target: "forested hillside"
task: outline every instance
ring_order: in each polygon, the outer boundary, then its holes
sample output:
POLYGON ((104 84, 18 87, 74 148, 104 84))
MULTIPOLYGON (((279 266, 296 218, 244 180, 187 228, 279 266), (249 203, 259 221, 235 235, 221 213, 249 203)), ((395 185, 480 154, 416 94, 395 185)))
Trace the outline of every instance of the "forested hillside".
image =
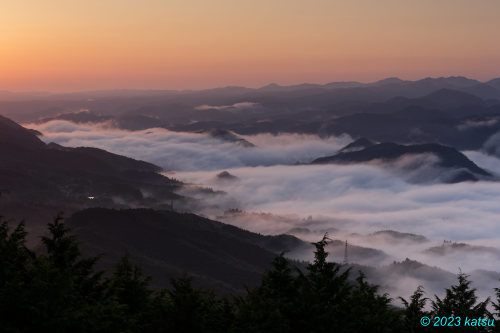
MULTIPOLYGON (((392 305, 390 295, 379 295, 377 286, 366 283, 362 272, 340 271, 340 265, 329 261, 325 247, 329 240, 326 236, 315 244, 314 260, 304 269, 296 268, 282 254, 275 258, 270 269, 265 272, 259 285, 240 296, 229 295, 217 296, 211 291, 194 288, 190 276, 171 280, 171 286, 167 289, 151 287, 151 281, 127 253, 117 262, 111 272, 96 271, 95 266, 100 257, 82 257, 78 241, 60 217, 48 225, 48 235, 42 238, 43 250, 34 252, 25 246, 26 234, 23 223, 11 228, 6 220, 0 223, 0 331, 5 332, 425 332, 434 328, 423 327, 420 323, 421 317, 454 316, 489 319, 485 325, 498 317, 500 292, 496 290, 497 300, 478 300, 476 293, 466 275, 459 273, 457 284, 446 289, 444 297, 426 297, 420 286, 409 300, 404 300, 402 309, 392 305), (348 277, 353 274, 358 275, 354 283, 348 277)), ((493 331, 494 327, 485 326, 478 328, 466 328, 460 331, 486 332, 493 331)))

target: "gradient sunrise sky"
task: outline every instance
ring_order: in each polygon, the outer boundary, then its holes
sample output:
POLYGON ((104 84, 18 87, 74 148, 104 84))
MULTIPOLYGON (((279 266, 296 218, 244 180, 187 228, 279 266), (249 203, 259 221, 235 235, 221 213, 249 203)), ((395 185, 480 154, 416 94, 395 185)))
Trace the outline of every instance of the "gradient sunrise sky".
POLYGON ((436 76, 462 75, 484 80, 500 76, 500 0, 205 0, 0 0, 0 90, 22 91, 27 90, 63 91, 126 88, 151 89, 195 89, 231 85, 260 86, 273 82, 284 84, 307 82, 321 83, 346 80, 370 81, 393 76, 409 79, 436 76))

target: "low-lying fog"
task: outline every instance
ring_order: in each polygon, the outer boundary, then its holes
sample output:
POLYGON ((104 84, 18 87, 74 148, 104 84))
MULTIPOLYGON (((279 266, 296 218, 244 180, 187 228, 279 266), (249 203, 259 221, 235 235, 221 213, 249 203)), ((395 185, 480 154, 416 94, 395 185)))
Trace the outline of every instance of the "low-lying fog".
POLYGON ((340 148, 351 141, 348 136, 323 140, 315 136, 298 134, 294 135, 274 136, 267 134, 252 136, 249 140, 258 147, 253 148, 245 147, 232 142, 226 142, 202 133, 189 133, 175 132, 157 128, 133 132, 112 128, 111 124, 91 125, 76 124, 66 121, 55 120, 42 124, 25 124, 26 127, 38 130, 45 135, 42 139, 47 142, 54 142, 66 146, 89 146, 101 148, 119 154, 155 163, 167 170, 186 171, 215 170, 234 167, 265 165, 288 164, 300 161, 309 161, 320 156, 332 154, 340 148))
MULTIPOLYGON (((183 191, 186 195, 202 199, 203 204, 196 208, 199 213, 256 232, 267 234, 291 233, 307 241, 316 241, 328 230, 330 238, 348 242, 353 249, 348 251, 350 262, 374 266, 385 265, 408 258, 455 273, 460 269, 465 272, 477 270, 500 271, 500 183, 483 181, 452 184, 427 183, 423 185, 413 184, 398 168, 375 165, 292 165, 299 161, 308 162, 315 158, 332 154, 351 141, 349 137, 322 139, 314 136, 296 135, 260 135, 243 137, 257 147, 244 147, 233 142, 224 142, 204 134, 180 133, 159 129, 131 132, 115 129, 101 125, 78 125, 64 121, 52 121, 44 124, 29 124, 25 127, 37 129, 44 134, 43 140, 67 146, 92 146, 157 164, 170 171, 166 174, 189 184, 183 191), (210 187, 216 192, 199 191, 197 186, 210 187), (388 230, 419 235, 424 237, 387 232, 375 233, 388 230), (380 250, 373 252, 364 252, 355 246, 380 250)), ((500 160, 477 152, 466 152, 467 156, 487 170, 500 174, 500 160)), ((478 274, 475 283, 483 295, 490 294, 498 275, 488 273, 492 278, 478 274)), ((406 276, 394 290, 406 297, 421 281, 406 276)), ((332 247, 332 260, 343 261, 343 246, 332 247)), ((290 254, 304 260, 311 257, 309 251, 290 254)), ((430 281, 434 272, 421 278, 430 281)), ((433 292, 435 286, 426 286, 433 292)))

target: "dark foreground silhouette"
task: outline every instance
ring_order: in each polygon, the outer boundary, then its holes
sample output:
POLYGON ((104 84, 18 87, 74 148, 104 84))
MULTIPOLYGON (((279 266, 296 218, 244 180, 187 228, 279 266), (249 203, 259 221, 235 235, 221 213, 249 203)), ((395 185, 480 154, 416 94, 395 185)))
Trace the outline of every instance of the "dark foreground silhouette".
POLYGON ((434 317, 455 316, 491 319, 498 318, 500 291, 496 289, 496 303, 489 300, 479 301, 466 274, 459 273, 457 284, 446 289, 444 298, 435 297, 428 312, 423 289, 419 286, 409 300, 401 299, 404 308, 395 308, 387 294, 379 295, 377 286, 367 283, 362 273, 354 280, 349 278, 351 271, 342 270, 340 265, 328 261, 325 247, 329 240, 326 236, 315 244, 315 259, 304 270, 294 267, 282 254, 274 259, 272 269, 265 272, 260 285, 242 295, 218 297, 212 291, 193 288, 190 277, 172 279, 169 289, 152 289, 149 278, 143 275, 140 268, 132 263, 128 253, 119 261, 112 272, 96 271, 95 267, 98 257, 83 258, 76 238, 59 217, 48 225, 48 236, 42 238, 42 248, 33 251, 25 246, 26 233, 22 222, 12 230, 6 221, 0 220, 0 332, 302 332, 423 332, 441 330, 468 332, 482 332, 499 331, 494 327, 432 327, 434 317), (423 327, 420 323, 421 316, 431 317, 431 326, 423 327))

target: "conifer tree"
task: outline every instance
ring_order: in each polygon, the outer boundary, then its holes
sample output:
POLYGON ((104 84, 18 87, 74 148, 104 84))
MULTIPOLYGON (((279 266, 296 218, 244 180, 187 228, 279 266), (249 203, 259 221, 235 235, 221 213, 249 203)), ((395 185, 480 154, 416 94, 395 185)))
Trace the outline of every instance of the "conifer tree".
POLYGON ((435 295, 435 301, 432 301, 432 307, 435 315, 444 316, 450 316, 457 315, 455 316, 483 317, 491 315, 487 309, 490 300, 489 296, 485 301, 477 302, 478 298, 476 295, 476 289, 471 287, 471 282, 466 274, 460 272, 457 276, 458 283, 445 290, 445 297, 442 299, 435 295))
POLYGON ((377 285, 371 284, 367 282, 363 273, 359 271, 359 275, 356 279, 356 283, 352 290, 351 294, 348 300, 348 304, 350 311, 347 316, 346 321, 349 325, 346 332, 400 332, 402 328, 400 324, 400 313, 390 308, 391 300, 387 294, 379 294, 377 285))
POLYGON ((39 331, 62 332, 104 332, 113 327, 112 317, 117 310, 114 303, 108 301, 105 295, 106 287, 102 282, 102 272, 96 272, 94 268, 97 257, 83 258, 76 239, 62 221, 62 217, 58 216, 54 221, 48 225, 49 235, 42 237, 42 242, 45 247, 46 253, 38 256, 34 263, 32 272, 33 278, 28 289, 29 307, 29 312, 27 324, 39 331))
MULTIPOLYGON (((496 319, 499 320, 500 318, 500 288, 494 288, 495 294, 496 302, 492 302, 492 306, 495 312, 494 311, 494 315, 496 315, 496 319)), ((495 332, 500 332, 500 324, 496 323, 496 324, 493 330, 495 332)))
POLYGON ((144 276, 140 267, 133 264, 129 253, 126 253, 116 265, 112 275, 107 281, 107 297, 119 305, 121 319, 121 323, 120 327, 123 332, 143 332, 148 331, 151 312, 152 298, 153 292, 150 288, 150 284, 151 278, 144 276))
MULTIPOLYGON (((480 318, 482 319, 493 318, 487 308, 490 301, 490 297, 483 301, 478 302, 478 298, 476 294, 476 289, 471 287, 471 282, 468 278, 469 276, 461 272, 457 276, 458 283, 445 290, 445 297, 442 299, 435 295, 435 299, 432 303, 432 315, 442 317, 460 317, 463 322, 466 317, 476 319, 480 318)), ((479 332, 487 332, 490 328, 472 328, 461 325, 461 326, 455 330, 466 332, 470 331, 479 332)))
POLYGON ((306 278, 302 284, 304 289, 304 310, 308 312, 308 316, 312 317, 318 332, 327 332, 334 329, 342 331, 347 323, 346 318, 350 311, 348 301, 351 291, 351 285, 348 281, 350 269, 340 272, 341 266, 333 262, 327 261, 328 253, 325 248, 330 240, 326 233, 320 241, 313 243, 315 247, 314 257, 314 261, 307 266, 307 271, 306 278))
POLYGON ((409 332, 427 332, 431 329, 421 325, 420 321, 423 316, 430 316, 429 312, 424 309, 429 299, 423 296, 425 295, 423 286, 418 286, 414 293, 410 297, 408 301, 400 296, 399 298, 403 304, 404 308, 403 313, 403 327, 409 332))
POLYGON ((187 276, 183 276, 177 279, 171 279, 172 288, 166 291, 168 304, 167 311, 167 331, 172 332, 187 333, 191 332, 212 333, 227 331, 231 328, 233 320, 232 315, 232 310, 227 302, 216 297, 213 292, 194 288, 192 284, 192 278, 187 276))
POLYGON ((30 271, 34 254, 25 247, 27 233, 24 228, 24 223, 22 222, 11 232, 7 222, 0 217, 0 332, 18 332, 25 320, 26 312, 25 313, 26 306, 30 301, 26 292, 31 283, 32 278, 30 271))
POLYGON ((238 314, 237 321, 237 331, 252 332, 293 332, 298 328, 296 322, 300 317, 297 315, 300 310, 300 304, 301 300, 298 293, 299 289, 296 276, 293 271, 288 260, 284 257, 284 253, 282 253, 272 261, 272 268, 264 273, 260 287, 248 291, 246 297, 238 297, 236 301, 238 314))

